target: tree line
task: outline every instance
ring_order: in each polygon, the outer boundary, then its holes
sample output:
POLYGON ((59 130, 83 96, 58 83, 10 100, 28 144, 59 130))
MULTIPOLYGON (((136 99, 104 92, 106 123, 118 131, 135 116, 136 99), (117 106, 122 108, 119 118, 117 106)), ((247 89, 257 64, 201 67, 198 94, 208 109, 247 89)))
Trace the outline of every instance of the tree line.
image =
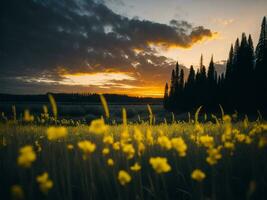
POLYGON ((189 111, 201 105, 205 107, 207 111, 216 111, 221 104, 225 110, 230 111, 246 112, 247 113, 254 112, 258 110, 266 113, 267 97, 267 28, 266 17, 264 17, 262 23, 260 36, 255 52, 251 35, 247 37, 245 33, 243 33, 241 39, 237 38, 234 45, 231 45, 226 66, 226 71, 219 75, 217 74, 212 55, 208 68, 203 65, 203 57, 201 54, 200 67, 196 70, 191 65, 187 80, 185 80, 184 73, 177 62, 175 69, 172 69, 170 85, 166 82, 164 97, 164 108, 173 112, 178 112, 189 111))
MULTIPOLYGON (((10 94, 0 94, 0 103, 2 102, 3 103, 10 102, 15 104, 21 102, 28 102, 45 103, 49 103, 48 94, 52 94, 56 101, 56 102, 61 103, 79 103, 96 103, 96 104, 100 103, 100 101, 99 94, 93 93, 49 93, 45 94, 32 94, 28 95, 10 94)), ((158 98, 146 97, 134 97, 126 95, 114 94, 104 94, 105 97, 108 103, 121 104, 129 104, 127 103, 136 104, 160 104, 162 103, 162 99, 158 98)))

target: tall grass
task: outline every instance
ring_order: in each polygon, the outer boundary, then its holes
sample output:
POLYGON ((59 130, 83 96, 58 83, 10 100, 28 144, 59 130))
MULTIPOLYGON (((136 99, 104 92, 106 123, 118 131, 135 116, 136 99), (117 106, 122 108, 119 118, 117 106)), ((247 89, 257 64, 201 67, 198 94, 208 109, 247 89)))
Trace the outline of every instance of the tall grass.
MULTIPOLYGON (((126 109, 122 109, 123 124, 104 125, 102 120, 92 122, 91 125, 78 124, 71 126, 66 126, 59 121, 54 128, 57 139, 51 140, 47 136, 50 123, 37 124, 33 122, 18 123, 14 119, 0 124, 0 193, 1 199, 64 199, 68 200, 81 199, 117 199, 121 200, 132 199, 231 199, 267 199, 266 185, 267 171, 267 123, 259 121, 251 122, 247 119, 232 124, 230 116, 223 114, 220 120, 214 115, 216 123, 209 121, 201 123, 199 119, 201 108, 197 110, 194 121, 189 118, 189 122, 178 122, 155 124, 152 119, 153 114, 152 110, 148 105, 149 120, 134 124, 127 123, 127 114, 126 109), (28 169, 18 165, 17 161, 20 149, 26 145, 32 145, 36 158, 28 169), (171 170, 159 174, 149 160, 157 157, 166 158, 171 170), (48 173, 53 185, 47 192, 43 192, 35 178, 44 172, 48 173), (78 147, 80 141, 89 141, 97 147, 89 153, 78 147), (118 175, 121 170, 127 172, 131 179, 123 185, 118 175), (197 169, 204 173, 205 177, 191 175, 197 169), (65 128, 68 134, 59 134, 60 127, 65 128), (129 145, 133 147, 134 153, 130 152, 129 145), (139 164, 140 169, 132 167, 139 164), (121 136, 126 130, 128 135, 121 136), (19 196, 18 188, 23 192, 19 196), (111 159, 114 163, 108 162, 111 159)), ((106 119, 110 113, 104 108, 106 119)), ((165 171, 162 162, 158 167, 165 171)), ((105 108, 105 101, 103 96, 102 101, 105 108)))

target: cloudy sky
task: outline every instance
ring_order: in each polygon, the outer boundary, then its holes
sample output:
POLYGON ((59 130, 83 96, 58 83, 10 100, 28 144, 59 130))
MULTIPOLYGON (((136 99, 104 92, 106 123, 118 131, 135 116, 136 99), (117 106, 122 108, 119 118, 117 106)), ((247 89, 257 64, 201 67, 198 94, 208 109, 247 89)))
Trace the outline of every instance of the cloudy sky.
POLYGON ((193 64, 197 69, 201 52, 204 56, 204 63, 207 64, 212 54, 219 67, 226 60, 231 43, 244 32, 252 34, 255 45, 258 40, 261 21, 264 15, 267 15, 267 0, 152 0, 1 0, 0 5, 0 93, 15 93, 22 94, 56 92, 94 92, 127 94, 137 96, 162 96, 165 82, 169 80, 171 71, 177 60, 186 68, 193 64))

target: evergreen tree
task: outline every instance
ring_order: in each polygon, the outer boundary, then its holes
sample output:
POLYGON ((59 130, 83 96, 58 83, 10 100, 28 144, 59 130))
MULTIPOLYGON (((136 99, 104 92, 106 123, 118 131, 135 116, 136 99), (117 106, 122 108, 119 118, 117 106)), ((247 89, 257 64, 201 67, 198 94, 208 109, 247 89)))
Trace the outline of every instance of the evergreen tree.
POLYGON ((183 91, 184 87, 184 71, 182 68, 180 72, 180 77, 179 82, 180 90, 183 91))
POLYGON ((262 98, 257 101, 257 102, 259 105, 259 109, 266 109, 265 104, 266 106, 267 98, 267 92, 266 94, 267 88, 267 77, 266 79, 267 73, 267 26, 266 17, 264 17, 262 23, 261 27, 261 31, 258 44, 256 48, 256 63, 255 70, 256 82, 256 86, 257 90, 255 92, 257 93, 254 95, 263 95, 262 98))
POLYGON ((213 85, 215 81, 215 68, 213 60, 213 56, 212 55, 208 70, 208 78, 207 76, 209 84, 211 85, 212 84, 213 85))
POLYGON ((171 79, 170 88, 168 101, 168 105, 170 109, 173 109, 175 100, 175 82, 176 78, 175 74, 175 70, 172 70, 171 79))
POLYGON ((175 72, 176 71, 172 70, 171 78, 170 93, 169 95, 171 99, 172 97, 173 99, 175 91, 175 87, 176 79, 175 72))
POLYGON ((232 44, 230 50, 229 55, 226 66, 226 73, 225 75, 226 81, 229 81, 231 76, 233 65, 234 51, 233 46, 232 44))
POLYGON ((168 83, 165 84, 164 97, 164 101, 163 99, 164 107, 165 109, 169 109, 168 101, 169 97, 168 91, 169 93, 168 89, 169 91, 168 87, 168 83))
POLYGON ((179 65, 177 61, 176 68, 172 72, 170 91, 168 96, 168 85, 165 86, 164 103, 166 105, 171 105, 170 110, 175 111, 179 111, 192 109, 197 106, 203 105, 208 107, 210 109, 214 109, 220 103, 225 108, 232 111, 236 109, 240 111, 250 112, 257 109, 264 111, 267 105, 267 33, 266 17, 264 17, 262 24, 259 42, 256 48, 256 54, 254 54, 254 49, 251 34, 247 38, 244 32, 240 41, 237 37, 234 47, 231 44, 225 72, 218 76, 215 67, 214 61, 212 56, 207 73, 203 61, 203 54, 200 58, 200 65, 196 73, 192 65, 190 68, 189 75, 187 81, 184 80, 184 71, 179 69, 179 65), (254 108, 253 105, 257 105, 254 108))
POLYGON ((195 81, 195 71, 192 65, 191 64, 189 74, 187 82, 187 86, 190 87, 188 86, 192 87, 194 85, 195 81))

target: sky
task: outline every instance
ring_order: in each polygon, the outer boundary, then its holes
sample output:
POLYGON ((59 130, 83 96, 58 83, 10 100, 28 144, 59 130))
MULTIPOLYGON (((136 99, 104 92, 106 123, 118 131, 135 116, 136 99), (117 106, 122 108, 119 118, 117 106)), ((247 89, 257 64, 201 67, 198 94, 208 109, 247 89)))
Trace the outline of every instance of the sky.
POLYGON ((242 33, 251 34, 255 45, 258 41, 261 21, 263 17, 267 15, 267 0, 145 0, 1 0, 0 5, 0 36, 0 93, 25 94, 40 94, 50 92, 67 92, 106 93, 127 94, 131 96, 146 96, 159 97, 163 95, 165 83, 169 81, 171 72, 177 60, 187 75, 190 65, 198 67, 201 53, 204 57, 204 64, 208 65, 212 54, 219 70, 223 69, 231 45, 242 33))

